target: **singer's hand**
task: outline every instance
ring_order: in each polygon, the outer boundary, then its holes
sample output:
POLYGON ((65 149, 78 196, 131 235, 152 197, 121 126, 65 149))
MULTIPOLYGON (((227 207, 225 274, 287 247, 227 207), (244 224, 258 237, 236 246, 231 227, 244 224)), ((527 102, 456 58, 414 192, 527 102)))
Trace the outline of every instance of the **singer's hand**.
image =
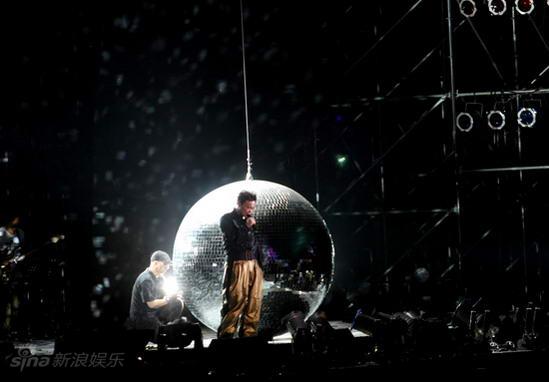
POLYGON ((256 222, 255 218, 254 218, 250 216, 246 220, 246 226, 249 228, 251 228, 255 226, 256 222))

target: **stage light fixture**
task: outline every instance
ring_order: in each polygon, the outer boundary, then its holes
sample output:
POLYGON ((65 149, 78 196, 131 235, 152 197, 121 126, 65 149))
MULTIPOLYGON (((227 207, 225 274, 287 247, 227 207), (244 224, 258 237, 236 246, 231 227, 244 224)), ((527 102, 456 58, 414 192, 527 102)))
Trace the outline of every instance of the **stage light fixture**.
POLYGON ((477 9, 475 1, 471 0, 461 0, 459 4, 459 7, 460 13, 464 16, 469 18, 475 16, 477 9))
POLYGON ((471 131, 474 125, 474 121, 473 117, 470 113, 466 112, 462 112, 457 115, 456 120, 456 125, 459 130, 463 132, 467 132, 471 131))
POLYGON ((370 336, 374 334, 378 327, 381 323, 381 320, 365 313, 362 309, 358 309, 356 313, 352 323, 351 328, 352 329, 358 330, 363 333, 370 336))
POLYGON ((520 127, 530 128, 534 126, 536 122, 536 118, 537 112, 534 108, 528 107, 523 107, 518 111, 517 116, 517 121, 520 127))
POLYGON ((505 114, 500 110, 492 110, 488 113, 487 118, 488 125, 491 129, 496 130, 500 130, 505 126, 506 120, 505 114))
POLYGON ((515 3, 516 9, 519 14, 526 15, 532 13, 535 7, 534 0, 516 0, 515 3))
POLYGON ((488 8, 491 15, 500 16, 504 14, 505 13, 507 9, 507 5, 506 0, 488 0, 488 8))
POLYGON ((480 125, 482 118, 483 109, 483 105, 479 103, 473 102, 467 102, 462 112, 459 113, 456 118, 456 128, 462 132, 469 132, 476 126, 480 125))
POLYGON ((312 352, 312 337, 311 332, 305 320, 305 314, 301 311, 293 311, 282 318, 282 322, 285 323, 287 329, 290 333, 292 337, 292 349, 294 353, 300 353, 300 354, 312 352))
POLYGON ((306 331, 308 327, 305 321, 305 314, 301 311, 293 311, 287 315, 281 320, 286 323, 286 327, 294 339, 298 333, 306 331))

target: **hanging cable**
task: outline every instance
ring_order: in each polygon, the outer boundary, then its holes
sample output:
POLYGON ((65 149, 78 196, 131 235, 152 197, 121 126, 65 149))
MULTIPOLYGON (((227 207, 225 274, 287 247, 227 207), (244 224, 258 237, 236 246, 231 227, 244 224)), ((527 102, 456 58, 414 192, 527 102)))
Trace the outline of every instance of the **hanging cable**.
POLYGON ((241 0, 240 1, 241 27, 241 37, 242 55, 243 77, 244 96, 245 116, 246 137, 247 151, 247 167, 246 180, 253 180, 252 171, 251 151, 250 146, 250 134, 248 112, 247 82, 246 73, 245 46, 244 21, 243 1, 241 0))

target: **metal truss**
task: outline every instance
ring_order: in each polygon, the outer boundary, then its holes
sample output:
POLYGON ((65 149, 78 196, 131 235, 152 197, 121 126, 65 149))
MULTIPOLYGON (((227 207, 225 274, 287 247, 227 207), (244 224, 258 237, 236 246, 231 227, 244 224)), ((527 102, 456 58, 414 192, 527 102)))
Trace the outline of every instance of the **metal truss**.
MULTIPOLYGON (((528 96, 549 94, 549 88, 537 88, 533 86, 549 71, 549 64, 527 83, 527 87, 519 88, 518 80, 519 70, 515 10, 512 6, 512 18, 514 73, 513 84, 505 79, 487 45, 471 19, 461 20, 455 27, 452 23, 452 0, 447 0, 446 4, 448 33, 446 37, 430 50, 410 69, 406 75, 399 79, 391 89, 383 95, 372 97, 362 97, 355 100, 331 105, 332 109, 348 110, 366 107, 357 118, 370 111, 372 106, 381 102, 397 102, 415 100, 430 102, 418 119, 411 124, 407 129, 366 168, 361 171, 336 197, 323 208, 323 212, 338 217, 352 216, 365 217, 412 214, 442 214, 442 216, 403 253, 391 264, 387 266, 382 276, 387 277, 402 261, 413 253, 415 248, 421 243, 451 216, 456 216, 457 244, 457 263, 449 265, 443 275, 456 268, 461 272, 462 256, 467 254, 495 230, 490 228, 479 237, 477 242, 464 251, 462 242, 460 209, 461 199, 461 178, 470 174, 495 173, 518 173, 521 185, 524 181, 523 171, 549 171, 549 165, 462 169, 459 166, 460 154, 456 134, 456 99, 484 97, 507 97, 514 98, 518 107, 521 97, 528 96), (453 155, 455 162, 454 173, 456 181, 455 205, 449 208, 419 209, 397 210, 398 209, 359 211, 334 211, 337 204, 355 188, 374 169, 383 164, 384 160, 414 132, 432 112, 446 101, 451 101, 453 155), (486 55, 494 71, 502 84, 501 88, 489 91, 484 90, 460 92, 456 87, 454 75, 454 57, 453 34, 466 24, 470 27, 486 55), (403 83, 430 59, 446 43, 448 47, 449 77, 450 89, 446 92, 435 94, 419 94, 401 97, 394 95, 403 83)), ((424 0, 418 0, 368 49, 343 74, 348 75, 376 49, 424 0)), ((521 259, 524 264, 524 293, 528 295, 529 276, 527 272, 525 208, 523 202, 519 200, 521 213, 522 239, 522 254, 521 259)), ((549 46, 533 19, 528 15, 529 20, 546 51, 549 52, 549 46)), ((522 156, 522 140, 519 129, 517 129, 517 149, 519 160, 522 156)), ((335 140, 340 140, 350 130, 347 126, 335 140)), ((519 258, 515 258, 508 268, 516 265, 519 258)), ((317 204, 319 199, 317 186, 317 204)))

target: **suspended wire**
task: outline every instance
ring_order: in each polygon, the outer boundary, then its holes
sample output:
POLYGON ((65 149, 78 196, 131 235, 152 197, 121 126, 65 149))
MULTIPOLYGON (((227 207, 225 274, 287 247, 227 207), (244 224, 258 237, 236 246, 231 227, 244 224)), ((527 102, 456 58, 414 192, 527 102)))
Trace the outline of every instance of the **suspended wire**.
POLYGON ((243 2, 244 1, 240 0, 241 29, 241 36, 242 56, 243 78, 244 95, 245 117, 246 136, 247 154, 247 167, 246 180, 253 180, 252 171, 251 151, 250 144, 250 134, 248 112, 247 82, 246 71, 245 48, 244 20, 243 2))

